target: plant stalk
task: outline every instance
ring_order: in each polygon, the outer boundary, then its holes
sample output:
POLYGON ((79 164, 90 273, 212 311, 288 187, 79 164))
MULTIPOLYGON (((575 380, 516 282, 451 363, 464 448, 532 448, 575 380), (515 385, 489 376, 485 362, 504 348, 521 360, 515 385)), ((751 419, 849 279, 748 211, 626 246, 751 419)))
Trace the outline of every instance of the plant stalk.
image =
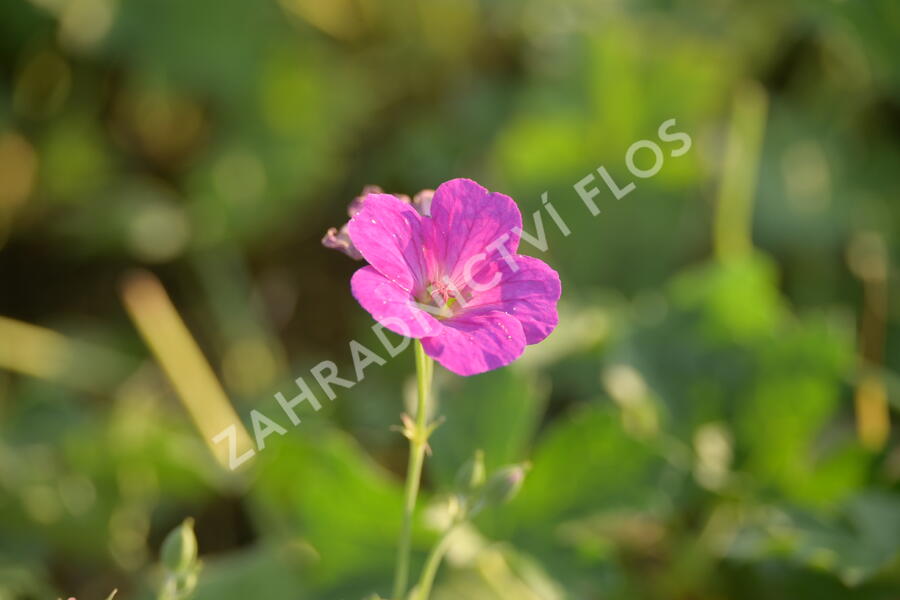
POLYGON ((445 553, 448 549, 450 540, 457 527, 454 525, 447 529, 427 557, 420 579, 415 589, 414 600, 428 600, 435 576, 445 553))
POLYGON ((409 439, 410 449, 404 496, 404 512, 399 542, 392 598, 396 600, 404 600, 409 577, 411 539, 413 518, 421 479, 421 474, 429 432, 427 421, 427 407, 433 369, 433 360, 425 354, 424 348, 419 340, 415 340, 415 358, 417 377, 417 405, 413 429, 404 431, 409 439))

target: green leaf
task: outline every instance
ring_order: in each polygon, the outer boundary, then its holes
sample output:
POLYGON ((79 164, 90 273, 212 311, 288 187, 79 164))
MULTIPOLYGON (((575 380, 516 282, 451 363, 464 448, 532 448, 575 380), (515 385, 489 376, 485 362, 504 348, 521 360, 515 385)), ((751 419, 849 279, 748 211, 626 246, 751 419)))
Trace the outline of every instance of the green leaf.
POLYGON ((337 431, 318 429, 311 425, 301 424, 300 429, 276 440, 257 456, 260 470, 255 490, 267 534, 295 540, 302 538, 310 543, 321 560, 309 574, 309 580, 318 586, 345 585, 357 576, 369 588, 359 591, 359 597, 377 588, 392 570, 400 524, 402 500, 400 485, 370 459, 350 437, 337 431))
POLYGON ((313 560, 311 549, 296 545, 277 546, 271 543, 231 553, 225 557, 206 561, 192 600, 242 600, 248 598, 263 600, 274 600, 284 598, 306 599, 312 598, 302 580, 301 568, 313 560))
POLYGON ((784 315, 785 308, 778 292, 776 268, 771 260, 758 254, 724 263, 711 263, 678 276, 672 286, 675 303, 682 308, 700 310, 703 315, 702 331, 709 339, 749 342, 755 341, 772 334, 784 315))
POLYGON ((429 441, 434 452, 426 463, 429 475, 443 487, 451 487, 458 469, 479 449, 483 450, 487 471, 491 472, 500 466, 521 460, 527 444, 531 438, 546 402, 546 393, 536 383, 534 377, 508 368, 469 378, 452 378, 439 392, 440 405, 437 411, 447 419, 435 432, 429 441))
POLYGON ((613 507, 644 505, 653 501, 656 476, 661 463, 652 444, 634 438, 623 429, 618 411, 605 407, 592 407, 577 412, 555 424, 540 442, 534 455, 532 468, 518 497, 495 516, 511 529, 550 533, 562 520, 613 507))
POLYGON ((789 509, 785 510, 772 509, 756 514, 738 534, 728 552, 732 558, 747 561, 777 558, 835 575, 847 586, 859 586, 900 561, 900 497, 882 492, 872 492, 858 496, 848 503, 843 512, 843 518, 824 520, 813 514, 789 509))

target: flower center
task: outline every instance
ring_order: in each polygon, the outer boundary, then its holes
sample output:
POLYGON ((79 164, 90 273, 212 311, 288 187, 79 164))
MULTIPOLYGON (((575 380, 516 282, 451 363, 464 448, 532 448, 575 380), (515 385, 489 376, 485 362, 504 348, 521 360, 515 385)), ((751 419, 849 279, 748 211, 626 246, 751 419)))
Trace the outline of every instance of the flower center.
POLYGON ((432 282, 427 285, 425 290, 420 296, 419 300, 421 307, 438 319, 446 319, 457 313, 466 303, 466 299, 458 289, 448 280, 442 281, 438 280, 432 282))

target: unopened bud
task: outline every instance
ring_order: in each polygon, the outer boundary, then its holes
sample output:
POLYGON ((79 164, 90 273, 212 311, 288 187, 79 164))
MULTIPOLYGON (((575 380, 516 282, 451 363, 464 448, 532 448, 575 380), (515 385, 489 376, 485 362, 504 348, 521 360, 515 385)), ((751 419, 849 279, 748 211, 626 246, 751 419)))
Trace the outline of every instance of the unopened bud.
POLYGON ((525 476, 526 468, 522 465, 518 464, 504 467, 495 472, 487 482, 484 487, 480 495, 481 503, 485 506, 498 506, 507 502, 514 498, 521 488, 525 476))
POLYGON ((477 489, 485 482, 486 476, 483 451, 479 449, 475 452, 474 456, 463 464, 456 474, 455 485, 456 490, 461 494, 468 495, 477 489))
POLYGON ((168 534, 162 545, 161 552, 161 562, 168 571, 175 573, 184 573, 191 569, 197 558, 197 541, 193 529, 193 518, 186 518, 183 523, 168 534))

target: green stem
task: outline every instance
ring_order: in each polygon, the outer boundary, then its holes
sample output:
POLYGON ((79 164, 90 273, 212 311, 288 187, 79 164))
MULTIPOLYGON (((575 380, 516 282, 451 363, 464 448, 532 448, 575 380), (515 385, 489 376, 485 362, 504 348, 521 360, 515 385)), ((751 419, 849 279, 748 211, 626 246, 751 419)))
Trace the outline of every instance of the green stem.
POLYGON ((714 246, 717 257, 723 259, 746 255, 752 248, 753 201, 756 193, 760 158, 764 141, 768 100, 766 92, 759 83, 749 82, 740 86, 735 94, 733 112, 729 128, 714 221, 714 246))
POLYGON ((415 359, 416 365, 418 398, 414 431, 407 432, 410 443, 410 450, 404 496, 404 514, 399 543, 392 599, 403 600, 406 593, 409 574, 410 551, 413 516, 416 504, 428 435, 427 420, 427 401, 433 368, 432 359, 426 355, 420 341, 415 340, 415 359))
POLYGON ((452 535, 456 530, 456 525, 449 528, 441 537, 428 556, 419 581, 416 587, 415 600, 428 600, 434 579, 441 562, 449 546, 449 542, 452 535))

